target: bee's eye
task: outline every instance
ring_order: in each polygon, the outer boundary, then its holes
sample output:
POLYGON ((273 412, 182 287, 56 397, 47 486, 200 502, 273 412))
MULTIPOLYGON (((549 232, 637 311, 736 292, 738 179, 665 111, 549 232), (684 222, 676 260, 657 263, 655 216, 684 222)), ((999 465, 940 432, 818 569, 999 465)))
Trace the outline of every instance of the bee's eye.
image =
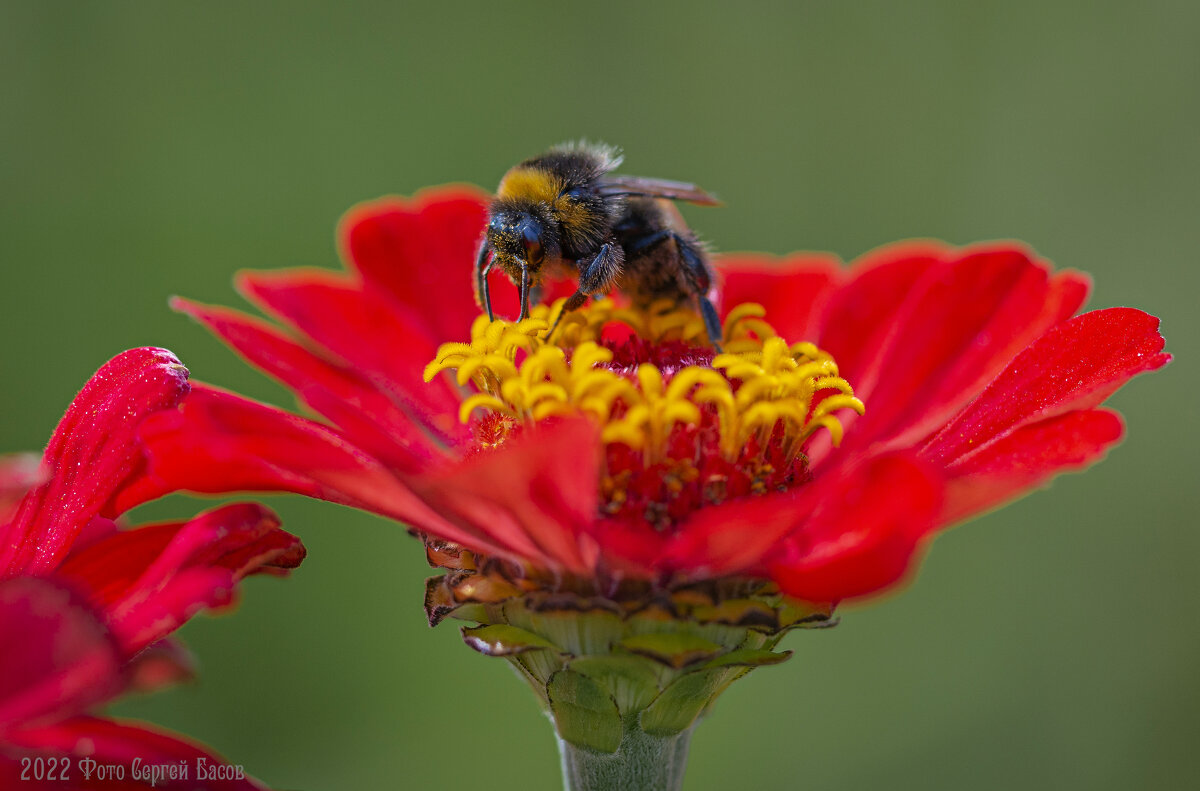
POLYGON ((537 229, 531 226, 527 226, 523 229, 522 242, 524 248, 526 261, 532 264, 535 264, 541 261, 543 254, 542 246, 539 233, 537 229))

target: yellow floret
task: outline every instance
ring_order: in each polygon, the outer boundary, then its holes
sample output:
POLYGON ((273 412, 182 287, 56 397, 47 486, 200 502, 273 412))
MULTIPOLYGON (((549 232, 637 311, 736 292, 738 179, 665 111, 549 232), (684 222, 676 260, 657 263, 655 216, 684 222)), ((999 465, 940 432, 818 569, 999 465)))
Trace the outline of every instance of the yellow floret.
POLYGON ((700 424, 704 406, 716 410, 722 454, 734 461, 753 436, 763 449, 781 425, 785 451, 794 455, 813 432, 825 428, 836 445, 841 440, 842 424, 833 413, 846 408, 862 415, 864 407, 830 355, 806 341, 788 346, 765 320, 763 307, 749 302, 735 307, 725 319, 722 343, 725 351, 714 358, 711 367, 686 366, 666 379, 656 365, 640 364, 633 378, 611 368, 612 352, 598 344, 605 325, 619 321, 650 342, 681 341, 702 344, 707 342, 703 321, 693 311, 664 302, 643 310, 616 306, 606 299, 563 316, 551 343, 543 335, 563 306, 561 300, 552 306, 535 305, 531 317, 517 323, 478 317, 472 325, 470 343, 444 343, 425 370, 426 382, 442 371, 454 371, 459 385, 473 384, 477 391, 463 399, 459 416, 466 423, 478 409, 530 423, 558 415, 585 414, 599 422, 604 443, 621 443, 644 453, 649 463, 660 461, 675 426, 700 424), (526 353, 518 364, 518 352, 526 353))

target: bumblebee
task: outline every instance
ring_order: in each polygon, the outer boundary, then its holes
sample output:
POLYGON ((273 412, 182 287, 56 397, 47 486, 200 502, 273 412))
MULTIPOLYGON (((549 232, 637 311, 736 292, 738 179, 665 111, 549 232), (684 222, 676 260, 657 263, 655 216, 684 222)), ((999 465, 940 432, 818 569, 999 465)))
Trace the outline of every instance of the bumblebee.
POLYGON ((544 276, 577 277, 577 290, 567 300, 558 318, 582 306, 590 296, 605 295, 615 288, 629 296, 635 305, 643 307, 663 297, 696 305, 713 345, 719 344, 722 329, 715 309, 707 295, 714 278, 704 248, 686 225, 672 201, 683 200, 700 205, 720 205, 713 196, 689 183, 609 174, 622 162, 615 148, 581 143, 557 148, 516 165, 506 173, 489 208, 489 220, 478 251, 475 269, 477 299, 494 320, 487 278, 492 267, 500 267, 520 290, 520 320, 528 316, 531 295, 536 299, 544 276))

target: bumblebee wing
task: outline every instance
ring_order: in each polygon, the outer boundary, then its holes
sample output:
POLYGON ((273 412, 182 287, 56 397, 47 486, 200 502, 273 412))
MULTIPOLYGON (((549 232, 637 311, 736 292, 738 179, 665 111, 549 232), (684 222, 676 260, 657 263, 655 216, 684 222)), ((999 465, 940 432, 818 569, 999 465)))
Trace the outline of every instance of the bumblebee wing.
POLYGON ((668 180, 617 175, 603 177, 598 185, 600 193, 607 196, 626 195, 662 198, 687 201, 698 205, 711 206, 718 206, 722 203, 714 196, 693 184, 668 180))

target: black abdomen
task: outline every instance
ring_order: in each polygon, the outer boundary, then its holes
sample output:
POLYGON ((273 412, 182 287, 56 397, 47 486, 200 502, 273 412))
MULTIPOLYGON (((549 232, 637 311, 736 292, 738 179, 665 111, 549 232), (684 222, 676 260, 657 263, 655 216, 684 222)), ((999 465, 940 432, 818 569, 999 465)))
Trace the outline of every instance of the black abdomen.
POLYGON ((630 296, 634 303, 643 306, 657 299, 665 298, 677 302, 685 302, 708 291, 711 279, 705 250, 670 200, 649 198, 633 198, 628 200, 613 229, 614 236, 624 250, 624 265, 616 284, 618 289, 630 296))

